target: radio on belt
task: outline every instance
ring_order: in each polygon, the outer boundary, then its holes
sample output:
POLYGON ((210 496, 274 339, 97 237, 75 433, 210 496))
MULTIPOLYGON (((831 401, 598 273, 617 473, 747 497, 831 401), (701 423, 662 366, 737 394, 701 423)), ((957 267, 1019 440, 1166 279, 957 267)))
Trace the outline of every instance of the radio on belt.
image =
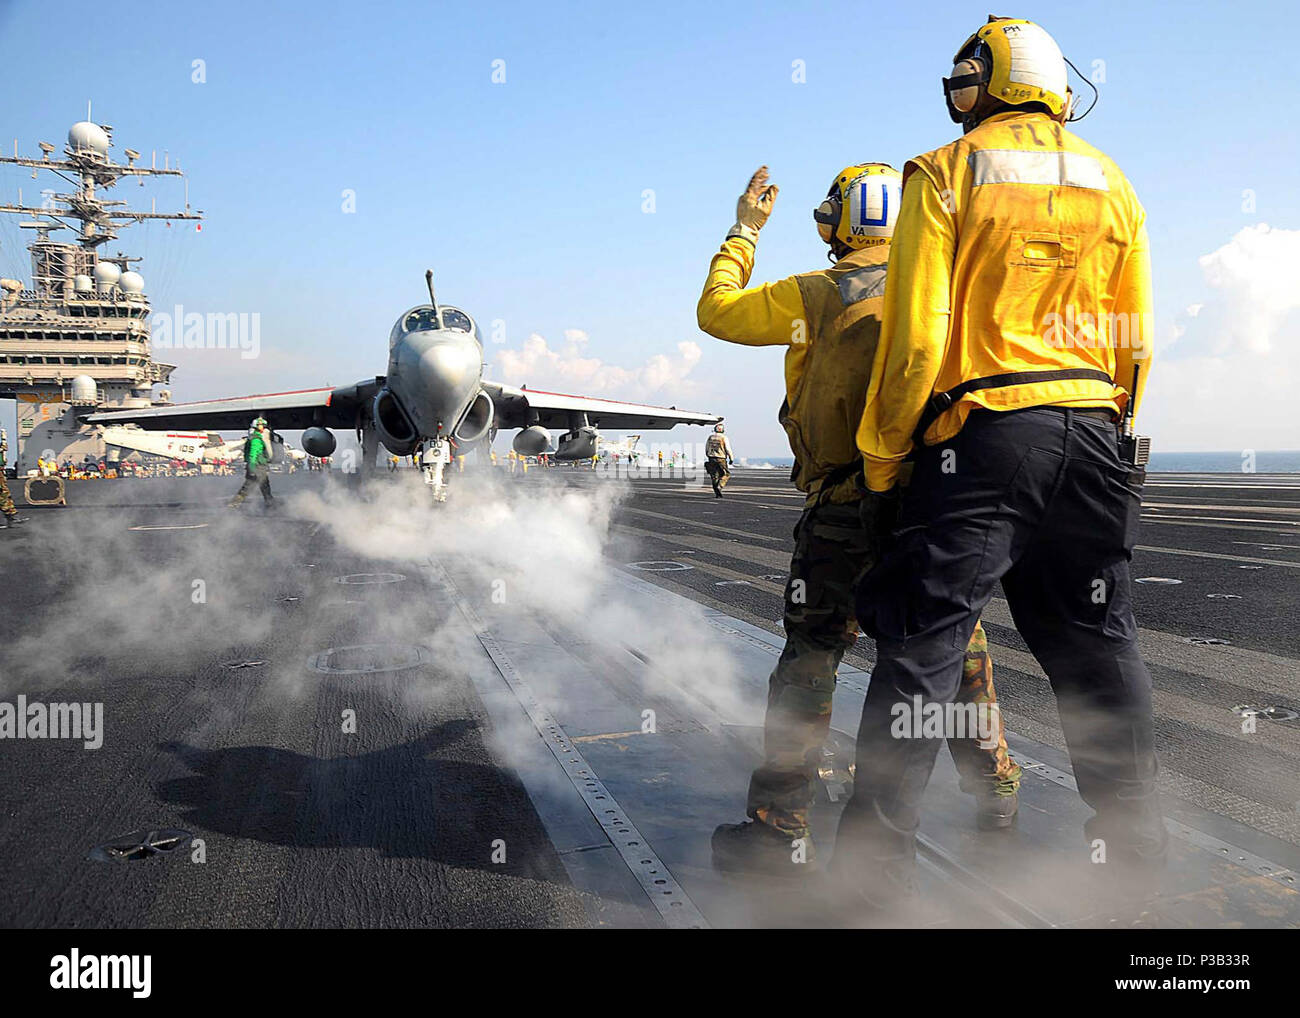
POLYGON ((1138 384, 1140 365, 1134 365, 1133 384, 1121 423, 1119 442, 1119 452, 1122 463, 1144 468, 1150 460, 1151 437, 1136 434, 1133 425, 1134 405, 1138 384))

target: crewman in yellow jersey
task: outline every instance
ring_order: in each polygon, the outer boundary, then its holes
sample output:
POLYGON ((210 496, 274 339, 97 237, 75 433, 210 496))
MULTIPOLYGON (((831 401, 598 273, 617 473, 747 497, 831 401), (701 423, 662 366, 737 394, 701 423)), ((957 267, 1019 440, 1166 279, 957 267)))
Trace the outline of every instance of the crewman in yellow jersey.
MULTIPOLYGON (((714 863, 726 868, 790 874, 793 865, 814 858, 809 812, 829 726, 838 665, 856 639, 853 598, 855 580, 876 560, 877 540, 861 525, 862 462, 854 439, 866 399, 879 329, 887 259, 900 197, 901 174, 883 163, 862 163, 838 172, 814 218, 834 265, 747 289, 759 231, 768 218, 777 190, 761 167, 738 202, 737 221, 713 262, 697 311, 700 328, 718 338, 750 346, 785 346, 786 399, 779 414, 796 460, 792 478, 807 499, 798 523, 784 607, 785 646, 769 682, 763 762, 751 778, 747 805, 748 823, 720 825, 713 836, 714 863)), ((985 633, 977 625, 966 646, 961 701, 984 706, 995 723, 981 739, 974 730, 948 742, 965 790, 977 797, 977 821, 985 829, 1009 827, 1017 811, 1020 769, 1010 758, 1002 735, 985 633)))
POLYGON ((1070 114, 1066 62, 1051 35, 1028 20, 992 19, 962 45, 945 86, 950 114, 965 137, 907 163, 870 388, 857 437, 868 493, 862 504, 864 524, 893 534, 878 565, 858 584, 857 617, 876 642, 877 655, 859 733, 855 791, 842 816, 832 872, 881 905, 911 894, 918 809, 938 751, 935 740, 890 736, 899 705, 951 703, 960 686, 963 649, 1000 580, 1017 628, 1053 684, 1080 794, 1093 809, 1086 837, 1105 841, 1107 860, 1141 872, 1163 862, 1166 838, 1157 800, 1150 675, 1138 651, 1128 568, 1139 519, 1145 444, 1117 425, 1137 407, 1148 372, 1152 309, 1145 213, 1115 162, 1064 128, 1070 114), (910 481, 900 490, 899 475, 910 458, 910 481))
POLYGON ((716 498, 723 498, 722 490, 728 482, 731 475, 729 466, 734 460, 731 445, 728 437, 725 433, 725 425, 720 421, 708 437, 705 444, 706 467, 716 498))

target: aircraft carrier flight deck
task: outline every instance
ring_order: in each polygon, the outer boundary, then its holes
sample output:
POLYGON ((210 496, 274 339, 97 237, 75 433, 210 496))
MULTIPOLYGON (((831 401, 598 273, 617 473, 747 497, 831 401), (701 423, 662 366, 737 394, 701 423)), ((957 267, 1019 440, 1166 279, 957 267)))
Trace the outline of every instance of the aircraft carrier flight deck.
MULTIPOLYGON (((781 604, 801 496, 778 470, 737 470, 723 500, 693 477, 620 479, 564 467, 516 476, 472 467, 452 477, 448 502, 433 506, 416 471, 380 472, 363 500, 339 474, 274 475, 278 506, 228 510, 229 477, 71 482, 65 508, 24 507, 32 522, 0 534, 0 567, 14 611, 3 613, 1 701, 102 706, 95 739, 0 739, 0 925, 24 927, 690 927, 895 925, 897 921, 818 892, 815 875, 793 887, 721 874, 709 862, 714 825, 742 818, 747 778, 757 759, 768 676, 782 645, 781 604)), ((1156 734, 1171 855, 1164 879, 1120 893, 1092 859, 1050 688, 998 597, 984 614, 1011 752, 1025 768, 1019 819, 1010 831, 981 833, 944 752, 927 793, 921 840, 923 925, 938 927, 1296 927, 1300 916, 1300 475, 1151 474, 1133 571, 1141 649, 1153 673, 1156 734)), ((864 637, 843 663, 813 824, 820 855, 831 856, 836 815, 851 787, 852 744, 874 653, 864 637)))

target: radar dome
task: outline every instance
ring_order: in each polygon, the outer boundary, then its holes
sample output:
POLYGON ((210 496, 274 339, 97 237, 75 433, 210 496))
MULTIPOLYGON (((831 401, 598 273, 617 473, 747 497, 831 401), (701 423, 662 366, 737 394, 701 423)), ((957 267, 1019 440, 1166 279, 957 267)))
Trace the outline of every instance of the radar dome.
POLYGON ((110 145, 109 136, 100 126, 89 121, 83 121, 74 124, 68 133, 68 145, 74 152, 83 153, 91 153, 106 156, 110 145))
POLYGON ((95 380, 91 376, 83 374, 74 377, 71 382, 71 399, 74 404, 96 404, 98 400, 97 387, 95 380))
POLYGON ((133 271, 126 271, 120 275, 119 284, 122 290, 129 294, 142 294, 144 290, 144 282, 143 278, 140 274, 133 271))
POLYGON ((93 287, 93 282, 91 277, 83 274, 77 274, 74 279, 74 290, 78 293, 88 293, 92 291, 93 287))
POLYGON ((110 262, 98 262, 94 269, 94 277, 98 290, 102 293, 110 291, 114 285, 118 284, 122 274, 118 266, 110 262))

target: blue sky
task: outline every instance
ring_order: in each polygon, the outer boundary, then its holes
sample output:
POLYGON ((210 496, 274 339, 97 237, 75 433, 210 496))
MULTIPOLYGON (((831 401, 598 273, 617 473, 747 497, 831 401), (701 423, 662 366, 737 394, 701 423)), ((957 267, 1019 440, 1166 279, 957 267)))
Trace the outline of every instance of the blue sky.
MULTIPOLYGON (((385 337, 397 313, 420 300, 425 266, 436 268, 440 298, 462 305, 503 340, 486 348, 491 367, 530 365, 529 384, 725 413, 740 454, 781 455, 787 451, 775 416, 781 397, 781 352, 728 347, 698 332, 693 312, 710 256, 733 219, 735 198, 753 168, 766 161, 782 193, 760 245, 756 282, 826 264, 809 214, 840 166, 864 159, 901 162, 955 138, 938 85, 955 49, 989 12, 974 4, 742 3, 640 5, 501 3, 278 4, 60 4, 0 0, 0 56, 6 98, 0 145, 36 155, 38 139, 57 142, 93 99, 95 121, 113 124, 118 148, 167 149, 189 173, 191 202, 206 213, 205 229, 132 228, 119 246, 139 255, 155 308, 182 302, 188 310, 260 312, 263 355, 253 361, 214 351, 178 351, 177 400, 353 381, 384 370, 385 337), (204 83, 192 82, 194 60, 204 60, 204 83), (343 212, 344 190, 355 192, 355 213, 343 212), (804 61, 806 82, 792 81, 794 61, 804 61), (505 83, 491 81, 496 60, 504 61, 505 83)), ((1086 75, 1104 76, 1099 106, 1077 131, 1124 167, 1149 212, 1159 328, 1168 345, 1155 369, 1145 424, 1163 449, 1300 448, 1300 430, 1277 405, 1300 381, 1295 334, 1300 245, 1291 12, 1282 4, 1099 4, 1024 4, 998 12, 1039 20, 1086 75)), ((119 186, 112 197, 163 209, 183 201, 176 183, 119 186)), ((0 227, 0 272, 29 274, 19 232, 0 227)), ((34 196, 37 183, 15 168, 0 168, 0 196, 34 196)))

